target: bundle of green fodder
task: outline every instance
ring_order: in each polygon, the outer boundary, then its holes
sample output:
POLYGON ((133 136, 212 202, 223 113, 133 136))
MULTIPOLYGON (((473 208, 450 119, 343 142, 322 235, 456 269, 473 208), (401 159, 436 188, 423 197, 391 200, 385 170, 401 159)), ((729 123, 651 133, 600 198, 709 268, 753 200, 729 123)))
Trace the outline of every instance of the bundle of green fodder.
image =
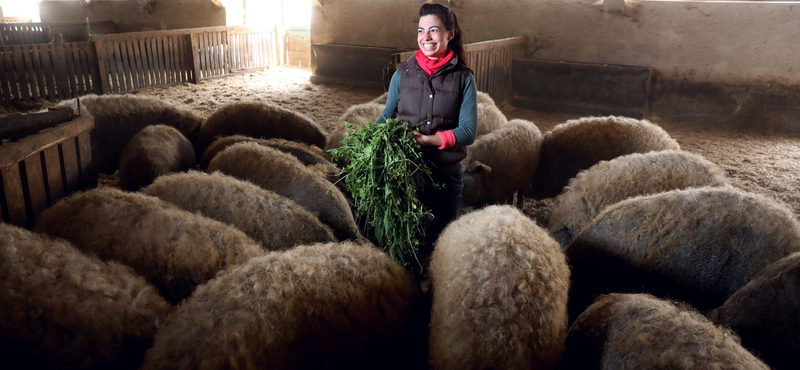
POLYGON ((424 208, 417 195, 417 191, 431 174, 429 167, 425 164, 421 149, 412 135, 413 130, 407 122, 389 118, 385 123, 377 123, 367 122, 358 130, 353 129, 351 123, 346 123, 346 133, 341 147, 330 150, 334 161, 341 159, 347 164, 341 169, 341 176, 350 191, 354 202, 356 217, 363 220, 365 226, 374 236, 378 244, 392 259, 408 269, 414 267, 411 262, 416 261, 416 266, 421 268, 418 252, 425 222, 432 218, 432 214, 424 208))

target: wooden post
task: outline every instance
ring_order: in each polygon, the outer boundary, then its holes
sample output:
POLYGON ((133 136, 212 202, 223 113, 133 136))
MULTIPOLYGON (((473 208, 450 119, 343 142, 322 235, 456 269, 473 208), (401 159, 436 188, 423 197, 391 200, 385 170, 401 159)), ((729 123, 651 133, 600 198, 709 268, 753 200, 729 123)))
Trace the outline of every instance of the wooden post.
MULTIPOLYGON (((107 84, 107 74, 100 72, 105 71, 104 66, 101 70, 101 65, 97 51, 99 47, 96 42, 90 41, 90 45, 86 49, 86 63, 84 67, 90 69, 92 93, 99 95, 104 94, 104 85, 107 84), (103 83, 103 76, 105 75, 106 81, 103 83)), ((88 85, 86 90, 88 93, 88 85)))
POLYGON ((63 35, 59 33, 56 36, 56 41, 54 51, 53 60, 56 78, 57 95, 59 99, 66 99, 71 97, 68 78, 69 74, 65 57, 65 50, 63 42, 63 35))
POLYGON ((97 70, 99 74, 99 81, 93 81, 95 92, 100 91, 100 94, 107 94, 111 92, 107 67, 107 56, 104 43, 102 39, 98 39, 96 40, 93 38, 96 54, 96 59, 98 67, 97 70))
POLYGON ((198 42, 197 38, 198 34, 192 33, 190 35, 191 56, 193 72, 192 77, 190 81, 195 84, 199 84, 200 80, 199 55, 198 42))

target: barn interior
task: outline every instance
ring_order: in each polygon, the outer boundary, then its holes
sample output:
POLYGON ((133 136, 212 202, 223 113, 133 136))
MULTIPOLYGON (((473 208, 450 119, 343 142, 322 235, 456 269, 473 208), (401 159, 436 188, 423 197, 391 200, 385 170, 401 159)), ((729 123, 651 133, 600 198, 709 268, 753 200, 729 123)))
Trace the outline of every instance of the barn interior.
MULTIPOLYGON (((508 121, 519 119, 533 122, 544 137, 562 124, 588 117, 624 117, 661 127, 685 151, 707 158, 737 191, 764 198, 764 208, 777 207, 783 229, 769 239, 754 225, 730 225, 731 242, 783 250, 762 258, 769 263, 800 250, 800 220, 800 127, 799 18, 796 1, 570 0, 435 0, 30 0, 23 12, 19 0, 0 1, 0 135, 0 213, 3 223, 33 231, 38 217, 66 198, 91 190, 122 187, 118 157, 111 158, 111 171, 103 170, 95 132, 103 117, 84 114, 97 97, 127 96, 168 103, 170 111, 204 120, 230 104, 264 102, 308 116, 327 136, 339 129, 349 108, 381 99, 395 70, 417 50, 416 35, 419 5, 431 1, 447 5, 457 16, 466 37, 468 61, 481 91, 487 93, 508 121)), ((19 334, 11 324, 0 327, 0 354, 42 355, 42 368, 122 368, 158 368, 133 344, 104 359, 93 353, 80 360, 69 357, 92 346, 57 350, 39 334, 19 334)), ((740 335, 746 352, 735 352, 740 366, 791 368, 791 358, 800 348, 798 335, 772 331, 775 342, 738 329, 735 321, 724 322, 729 303, 724 299, 703 306, 696 320, 726 335, 740 335)), ((516 209, 546 232, 560 197, 534 197, 528 187, 515 192, 516 209)), ((396 366, 463 368, 428 353, 440 347, 403 347, 414 354, 396 366)), ((379 359, 365 356, 356 362, 347 351, 384 353, 371 346, 366 349, 345 340, 343 355, 330 360, 370 367, 379 359)), ((744 247, 734 255, 717 256, 749 273, 738 286, 744 286, 764 265, 745 265, 741 255, 756 256, 744 247)), ((414 282, 428 320, 436 286, 426 280, 414 282)), ((575 359, 583 356, 580 345, 562 346, 575 317, 571 317, 555 351, 575 359)), ((284 357, 286 368, 330 366, 284 357)), ((465 204, 461 214, 478 217, 488 204, 465 204)), ((425 320, 425 332, 402 332, 402 339, 443 328, 425 320)), ((385 315, 407 315, 415 331, 419 312, 411 309, 385 315)), ((327 360, 326 347, 314 341, 320 352, 311 346, 302 348, 327 360)), ((589 364, 563 361, 562 368, 583 368, 589 364)), ((496 364, 511 360, 486 351, 496 364)), ((206 295, 220 294, 220 286, 208 285, 206 295)), ((780 301, 789 311, 796 313, 800 306, 780 301)), ((308 331, 332 342, 337 336, 308 331)), ((673 287, 659 283, 668 298, 673 287)), ((151 345, 156 332, 141 339, 151 345)), ((739 345, 725 342, 723 353, 739 345)), ((191 319, 181 325, 208 324, 191 319)), ((285 261, 276 255, 270 260, 277 265, 285 261)), ((10 283, 0 282, 0 287, 12 291, 10 283)), ((310 258, 306 249, 295 258, 310 258)), ((119 153, 126 143, 115 143, 119 153)), ((515 320, 501 314, 497 320, 515 320)))

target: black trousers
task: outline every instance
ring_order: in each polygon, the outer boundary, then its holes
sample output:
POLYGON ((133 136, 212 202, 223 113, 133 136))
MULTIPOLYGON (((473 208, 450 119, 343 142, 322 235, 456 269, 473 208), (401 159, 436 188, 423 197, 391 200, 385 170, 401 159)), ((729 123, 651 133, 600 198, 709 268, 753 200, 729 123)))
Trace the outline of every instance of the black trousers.
POLYGON ((454 173, 444 173, 440 171, 433 172, 430 180, 423 187, 423 193, 420 198, 425 208, 430 210, 434 217, 425 231, 425 236, 421 247, 423 252, 431 252, 433 245, 440 234, 448 224, 458 218, 462 203, 463 189, 463 170, 459 170, 454 173), (441 188, 434 187, 434 183, 442 185, 441 188))

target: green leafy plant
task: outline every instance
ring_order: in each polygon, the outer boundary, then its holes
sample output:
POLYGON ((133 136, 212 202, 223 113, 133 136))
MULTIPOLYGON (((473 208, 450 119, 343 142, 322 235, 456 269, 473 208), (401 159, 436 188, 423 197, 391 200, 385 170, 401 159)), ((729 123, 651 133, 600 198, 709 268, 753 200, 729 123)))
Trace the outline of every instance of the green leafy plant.
POLYGON ((359 130, 354 130, 351 123, 346 123, 346 133, 341 147, 329 150, 335 162, 342 159, 347 163, 341 170, 340 175, 350 192, 354 202, 356 216, 363 219, 371 229, 379 245, 395 261, 407 268, 413 260, 421 267, 418 252, 425 222, 434 216, 425 209, 417 196, 417 190, 432 173, 425 163, 421 149, 412 135, 413 129, 409 127, 407 122, 388 118, 385 123, 366 122, 359 130))

